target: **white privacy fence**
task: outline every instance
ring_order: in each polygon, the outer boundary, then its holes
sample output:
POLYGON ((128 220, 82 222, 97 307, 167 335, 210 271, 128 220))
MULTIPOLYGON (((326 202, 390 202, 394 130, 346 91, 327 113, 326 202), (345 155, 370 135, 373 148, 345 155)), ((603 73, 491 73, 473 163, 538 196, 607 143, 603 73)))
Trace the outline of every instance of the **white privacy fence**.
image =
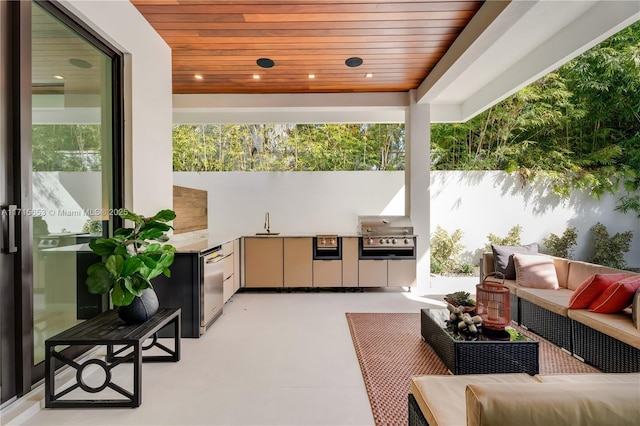
MULTIPOLYGON (((404 171, 394 172, 178 172, 173 174, 174 185, 208 190, 208 219, 210 232, 221 239, 230 238, 262 231, 265 212, 269 211, 272 231, 287 234, 313 235, 319 233, 356 234, 358 215, 404 214, 404 171)), ((578 241, 573 258, 587 260, 593 251, 589 228, 598 222, 603 223, 611 235, 631 230, 634 234, 630 250, 625 256, 628 266, 640 268, 640 220, 635 213, 623 214, 614 210, 615 204, 620 195, 605 195, 597 201, 589 195, 576 192, 566 199, 553 195, 544 182, 524 187, 513 177, 503 172, 432 171, 431 175, 430 198, 430 214, 431 233, 439 226, 451 233, 458 228, 463 232, 464 260, 476 263, 490 233, 504 237, 515 224, 522 226, 521 243, 540 243, 552 233, 560 236, 568 226, 578 230, 578 241)), ((84 186, 73 183, 99 179, 99 172, 78 173, 42 172, 37 182, 52 188, 41 188, 49 199, 73 199, 80 210, 100 207, 99 194, 83 193, 84 186), (50 185, 52 179, 60 184, 50 185)), ((59 232, 63 229, 74 229, 87 217, 59 216, 49 218, 51 232, 59 232)), ((426 242, 425 236, 419 235, 419 245, 426 242)), ((41 208, 58 208, 44 203, 41 208)))
MULTIPOLYGON (((174 184, 209 190, 209 227, 214 232, 231 236, 261 231, 265 211, 270 212, 272 230, 286 234, 343 233, 355 233, 357 229, 357 214, 404 214, 404 171, 392 172, 242 172, 202 173, 174 172, 174 184)), ((578 241, 573 257, 586 260, 593 251, 589 228, 598 222, 603 223, 611 234, 632 230, 634 234, 631 249, 625 256, 629 266, 640 267, 640 221, 635 214, 623 214, 613 210, 618 196, 606 195, 595 201, 590 195, 577 192, 567 199, 560 198, 549 191, 544 182, 524 187, 513 177, 503 172, 431 171, 430 214, 431 233, 439 225, 450 233, 457 229, 463 230, 464 260, 476 263, 490 233, 504 237, 514 225, 522 226, 521 243, 537 242, 542 245, 543 239, 554 233, 560 236, 567 227, 577 227, 578 241)), ((419 236, 419 243, 424 243, 424 236, 419 236)))

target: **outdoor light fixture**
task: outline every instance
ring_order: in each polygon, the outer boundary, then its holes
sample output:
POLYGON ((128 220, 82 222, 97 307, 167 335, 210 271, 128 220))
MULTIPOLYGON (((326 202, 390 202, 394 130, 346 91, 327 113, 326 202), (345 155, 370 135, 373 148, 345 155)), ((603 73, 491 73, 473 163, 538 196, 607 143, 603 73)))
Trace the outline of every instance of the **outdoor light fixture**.
POLYGON ((194 78, 198 80, 202 80, 203 78, 203 76, 201 75, 198 74, 194 75, 194 78))
POLYGON ((63 76, 59 75, 54 75, 54 78, 59 80, 63 80, 64 78, 63 76))
POLYGON ((262 68, 272 68, 275 64, 276 63, 272 60, 268 58, 259 58, 256 62, 258 66, 259 66, 262 68))
POLYGON ((361 65, 362 65, 363 61, 362 58, 356 57, 349 57, 345 62, 345 64, 349 67, 357 67, 361 65))
POLYGON ((258 80, 260 79, 260 75, 254 74, 253 77, 254 80, 258 80))
POLYGON ((308 78, 311 79, 315 79, 315 74, 308 74, 308 78))
POLYGON ((371 78, 373 77, 373 73, 368 73, 366 74, 365 75, 366 78, 371 78))

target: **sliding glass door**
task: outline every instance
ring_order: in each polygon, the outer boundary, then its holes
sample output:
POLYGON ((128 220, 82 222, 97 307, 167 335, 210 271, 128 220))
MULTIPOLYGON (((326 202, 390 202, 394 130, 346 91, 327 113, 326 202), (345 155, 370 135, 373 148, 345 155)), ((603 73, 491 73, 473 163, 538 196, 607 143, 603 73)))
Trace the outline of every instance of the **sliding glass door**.
POLYGON ((88 294, 85 283, 87 266, 97 260, 88 247, 89 239, 109 234, 115 218, 109 213, 122 205, 122 124, 121 55, 54 2, 17 2, 0 0, 0 29, 6 52, 3 56, 3 87, 2 106, 18 107, 3 110, 2 119, 11 124, 0 142, 0 160, 9 167, 0 170, 0 202, 3 206, 3 237, 13 235, 11 254, 4 246, 0 257, 2 322, 2 402, 28 391, 31 385, 44 376, 44 343, 47 338, 99 313, 108 307, 106 297, 88 294), (11 216, 9 206, 16 205, 16 213, 11 216))

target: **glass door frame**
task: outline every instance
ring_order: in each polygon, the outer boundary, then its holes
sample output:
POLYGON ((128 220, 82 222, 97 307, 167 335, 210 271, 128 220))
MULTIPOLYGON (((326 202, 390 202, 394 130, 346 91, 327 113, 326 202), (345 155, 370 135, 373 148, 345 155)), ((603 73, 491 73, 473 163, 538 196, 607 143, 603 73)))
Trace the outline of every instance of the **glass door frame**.
MULTIPOLYGON (((11 60, 6 63, 6 90, 1 101, 8 111, 8 131, 0 138, 0 143, 6 144, 13 167, 8 176, 8 198, 23 209, 32 207, 32 142, 31 137, 32 119, 31 34, 32 30, 31 19, 32 2, 26 1, 0 0, 8 12, 2 19, 3 36, 6 28, 8 34, 7 51, 11 60)), ((13 283, 1 283, 6 287, 13 287, 0 298, 0 308, 2 312, 2 365, 3 403, 14 397, 19 397, 30 391, 32 386, 44 378, 44 363, 33 366, 34 341, 33 314, 33 231, 31 221, 17 215, 16 220, 18 251, 15 255, 13 283), (5 380, 10 384, 10 389, 4 390, 5 380), (14 377, 6 377, 13 372, 14 377), (6 351, 10 356, 4 357, 6 351)), ((53 1, 36 1, 39 5, 111 59, 112 75, 111 105, 113 142, 112 151, 112 208, 118 209, 124 206, 124 98, 123 81, 124 55, 66 9, 53 1)), ((109 226, 116 228, 122 225, 120 218, 111 216, 109 226)), ((87 348, 69 351, 68 356, 75 357, 87 348)), ((105 233, 110 232, 108 227, 103 227, 105 233)))

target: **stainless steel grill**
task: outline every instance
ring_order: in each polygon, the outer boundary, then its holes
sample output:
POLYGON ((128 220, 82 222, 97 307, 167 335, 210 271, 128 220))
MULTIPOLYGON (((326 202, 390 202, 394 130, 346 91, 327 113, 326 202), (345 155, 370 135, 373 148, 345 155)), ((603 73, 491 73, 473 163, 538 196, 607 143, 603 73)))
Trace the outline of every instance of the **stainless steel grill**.
POLYGON ((359 234, 362 240, 361 245, 363 251, 375 250, 386 251, 413 251, 415 247, 415 237, 413 234, 414 229, 410 217, 404 216, 380 215, 382 216, 359 216, 359 234))

